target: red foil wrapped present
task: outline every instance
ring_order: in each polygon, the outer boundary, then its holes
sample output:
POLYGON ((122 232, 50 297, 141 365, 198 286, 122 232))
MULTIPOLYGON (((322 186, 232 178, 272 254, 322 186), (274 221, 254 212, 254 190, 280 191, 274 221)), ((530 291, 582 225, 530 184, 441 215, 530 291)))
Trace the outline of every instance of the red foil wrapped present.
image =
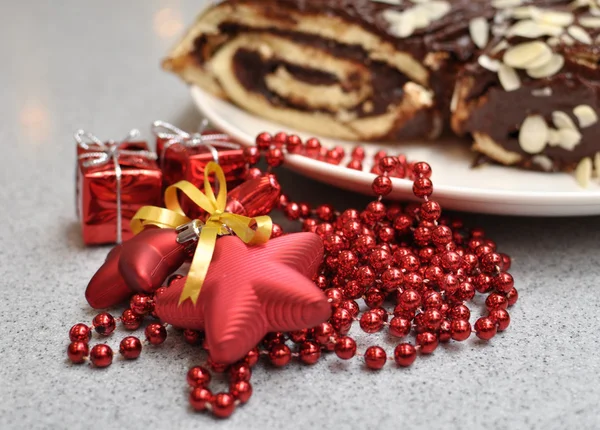
POLYGON ((247 168, 242 146, 232 140, 230 136, 218 132, 205 130, 208 122, 204 120, 198 133, 190 134, 171 124, 161 121, 154 121, 152 130, 157 139, 156 146, 160 165, 163 171, 164 180, 167 185, 171 185, 181 180, 186 180, 198 187, 202 187, 204 182, 204 173, 207 162, 213 161, 219 164, 225 173, 226 180, 229 185, 239 183, 244 176, 247 168))
POLYGON ((156 162, 156 153, 150 152, 146 142, 131 140, 138 137, 139 133, 135 129, 121 142, 103 142, 93 135, 80 130, 75 134, 78 160, 76 186, 78 216, 82 226, 83 241, 88 245, 97 244, 119 243, 133 237, 130 227, 130 220, 140 207, 150 205, 160 205, 162 197, 162 173, 156 162))

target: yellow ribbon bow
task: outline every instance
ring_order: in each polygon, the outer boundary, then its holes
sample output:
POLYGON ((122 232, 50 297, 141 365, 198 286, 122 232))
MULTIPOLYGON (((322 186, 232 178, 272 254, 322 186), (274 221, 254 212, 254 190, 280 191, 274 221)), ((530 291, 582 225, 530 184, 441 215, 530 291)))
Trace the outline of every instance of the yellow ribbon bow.
POLYGON ((264 244, 269 240, 272 228, 272 219, 268 216, 260 216, 252 218, 236 214, 225 212, 227 199, 227 191, 225 175, 220 166, 212 161, 206 165, 204 179, 204 193, 187 181, 181 181, 168 187, 165 191, 165 208, 147 206, 140 208, 131 221, 131 228, 134 234, 141 232, 147 226, 156 226, 162 228, 176 228, 192 221, 185 213, 179 203, 177 190, 181 191, 197 205, 209 214, 202 227, 187 279, 179 301, 179 305, 189 298, 196 304, 209 268, 218 236, 234 234, 248 245, 264 244), (217 178, 215 184, 219 189, 218 196, 214 194, 209 178, 213 172, 217 178))

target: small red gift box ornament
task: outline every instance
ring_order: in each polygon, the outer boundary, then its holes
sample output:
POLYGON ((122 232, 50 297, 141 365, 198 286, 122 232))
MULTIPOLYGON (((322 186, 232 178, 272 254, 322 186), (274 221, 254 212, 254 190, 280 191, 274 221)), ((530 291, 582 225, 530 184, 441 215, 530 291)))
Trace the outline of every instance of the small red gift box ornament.
POLYGON ((156 153, 150 152, 146 141, 131 141, 139 136, 138 130, 132 130, 125 139, 119 142, 110 141, 104 142, 91 134, 79 129, 75 134, 78 162, 77 169, 76 190, 78 215, 81 223, 84 243, 88 245, 97 244, 119 243, 132 237, 129 221, 141 206, 160 204, 162 196, 162 173, 156 162, 156 153))
POLYGON ((226 134, 206 130, 208 122, 204 120, 201 125, 199 132, 192 134, 186 132, 171 124, 161 121, 155 121, 152 126, 152 132, 157 137, 156 150, 163 173, 165 183, 169 186, 181 180, 185 180, 200 188, 203 184, 206 165, 212 161, 220 165, 224 172, 227 183, 231 185, 232 182, 239 183, 244 176, 247 168, 242 146, 236 143, 226 134))

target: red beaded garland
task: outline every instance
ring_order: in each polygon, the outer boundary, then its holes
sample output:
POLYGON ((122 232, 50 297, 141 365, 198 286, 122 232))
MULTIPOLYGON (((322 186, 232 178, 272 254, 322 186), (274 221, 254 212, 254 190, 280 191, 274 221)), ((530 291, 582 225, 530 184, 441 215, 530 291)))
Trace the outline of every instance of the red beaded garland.
MULTIPOLYGON (((236 405, 247 402, 252 395, 251 370, 263 353, 275 367, 286 366, 294 356, 306 364, 316 364, 323 351, 333 351, 340 359, 347 360, 358 354, 356 341, 347 335, 355 319, 366 333, 375 333, 387 325, 391 335, 401 338, 408 336, 415 327, 417 346, 402 342, 394 350, 394 361, 401 367, 411 366, 418 354, 431 354, 441 342, 466 340, 471 335, 470 312, 467 304, 477 293, 489 294, 485 301, 489 314, 477 320, 473 328, 479 338, 486 340, 509 327, 510 317, 506 309, 516 303, 518 296, 512 276, 506 272, 511 266, 511 257, 496 251, 496 244, 480 229, 467 230, 461 221, 444 216, 439 203, 429 199, 433 192, 431 167, 425 162, 408 163, 405 156, 391 156, 380 150, 373 158, 375 178, 371 187, 379 199, 369 203, 363 212, 350 208, 340 214, 329 204, 318 205, 312 212, 308 204, 291 201, 285 193, 280 196, 278 206, 289 220, 299 220, 302 230, 314 232, 323 239, 325 251, 324 261, 313 282, 324 292, 332 306, 332 318, 316 327, 288 333, 271 333, 241 361, 230 366, 207 361, 210 368, 218 373, 229 369, 230 392, 213 395, 207 387, 212 377, 207 369, 199 366, 189 370, 187 378, 191 387, 190 404, 196 410, 210 410, 218 417, 227 417, 234 412, 236 405), (413 193, 425 201, 401 206, 380 201, 392 191, 392 176, 413 178, 413 193), (388 313, 383 306, 391 299, 397 300, 393 318, 388 322, 388 313), (361 314, 357 300, 361 300, 370 308, 361 314), (290 348, 285 342, 289 339, 295 344, 290 348)), ((305 144, 295 135, 261 133, 256 139, 256 146, 244 149, 244 158, 249 167, 257 164, 263 154, 270 170, 283 164, 287 153, 300 154, 334 164, 340 164, 346 153, 342 147, 326 150, 317 139, 308 139, 305 144)), ((75 363, 83 362, 88 354, 96 367, 107 367, 112 361, 112 350, 106 345, 97 345, 89 351, 91 328, 82 323, 70 329, 69 359, 75 363)), ((120 320, 128 330, 138 329, 145 314, 153 314, 153 297, 145 294, 135 294, 130 301, 131 308, 124 311, 120 320)), ((362 355, 368 368, 378 370, 388 361, 386 351, 379 346, 369 346, 362 355)), ((119 351, 126 358, 137 358, 141 351, 141 342, 135 336, 121 340, 119 351)), ((108 335, 115 330, 114 318, 105 312, 95 317, 92 327, 100 334, 108 335)), ((167 333, 163 325, 155 323, 146 326, 145 335, 150 344, 158 345, 165 341, 167 333)), ((365 153, 363 148, 357 147, 349 155, 348 168, 362 169, 365 153)), ((183 336, 188 343, 199 344, 204 334, 194 330, 183 330, 183 336)), ((263 176, 259 168, 253 167, 247 170, 248 179, 263 176)), ((284 231, 274 223, 271 238, 279 237, 284 231)))

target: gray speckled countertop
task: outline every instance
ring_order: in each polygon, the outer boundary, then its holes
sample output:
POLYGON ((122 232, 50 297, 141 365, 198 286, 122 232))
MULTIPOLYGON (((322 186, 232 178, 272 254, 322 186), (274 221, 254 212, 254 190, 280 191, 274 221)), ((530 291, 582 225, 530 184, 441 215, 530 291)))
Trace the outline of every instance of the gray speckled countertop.
MULTIPOLYGON (((96 2, 39 0, 1 3, 0 134, 1 149, 0 272, 0 429, 75 428, 244 428, 394 428, 579 429, 600 427, 600 371, 599 218, 571 219, 530 219, 466 216, 468 222, 485 228, 503 251, 515 257, 512 271, 522 298, 512 312, 512 327, 485 346, 474 340, 441 348, 432 356, 418 360, 412 368, 402 371, 389 364, 379 373, 366 371, 357 360, 343 364, 333 355, 311 367, 293 365, 281 371, 258 365, 252 381, 255 391, 250 403, 223 422, 189 411, 186 399, 185 371, 200 359, 197 350, 184 344, 180 335, 171 335, 163 347, 146 349, 137 363, 116 361, 109 369, 101 370, 68 364, 65 352, 70 325, 94 317, 83 297, 84 287, 107 253, 107 248, 83 248, 73 207, 74 130, 81 127, 106 137, 120 136, 131 127, 141 128, 148 137, 150 121, 163 118, 191 130, 200 121, 185 86, 159 69, 158 60, 173 42, 180 22, 190 23, 203 1, 108 1, 96 2)), ((281 172, 283 184, 295 184, 295 199, 318 203, 333 195, 339 207, 364 203, 366 199, 314 183, 289 172, 281 172)), ((119 337, 108 340, 116 348, 119 337)))

